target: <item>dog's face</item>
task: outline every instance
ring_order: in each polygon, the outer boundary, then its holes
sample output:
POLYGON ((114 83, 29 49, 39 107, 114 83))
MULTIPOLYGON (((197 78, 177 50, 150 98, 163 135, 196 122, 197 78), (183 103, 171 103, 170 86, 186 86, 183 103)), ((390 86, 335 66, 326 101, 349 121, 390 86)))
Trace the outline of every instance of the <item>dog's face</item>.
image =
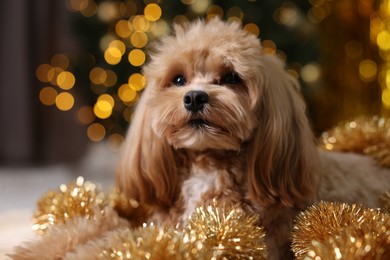
POLYGON ((261 66, 261 61, 257 58, 262 54, 259 40, 240 29, 235 24, 227 25, 217 20, 212 20, 205 25, 192 27, 188 29, 176 29, 176 35, 165 40, 160 46, 157 53, 152 56, 152 62, 144 69, 149 82, 148 87, 152 88, 149 103, 153 131, 159 136, 166 139, 174 148, 187 148, 195 150, 215 149, 234 150, 239 150, 242 143, 251 137, 253 129, 257 125, 256 108, 258 96, 258 84, 254 84, 259 77, 257 66, 261 66))
MULTIPOLYGON (((310 127, 305 114, 305 105, 299 94, 299 86, 296 80, 286 73, 282 63, 275 57, 263 55, 259 39, 242 30, 238 24, 225 23, 219 20, 212 20, 207 22, 198 21, 183 27, 175 27, 175 35, 165 37, 157 44, 148 64, 144 68, 147 85, 138 104, 125 142, 118 174, 119 185, 129 196, 137 200, 167 207, 172 206, 180 191, 180 187, 183 177, 194 162, 192 154, 207 150, 207 156, 218 155, 222 149, 246 153, 241 158, 241 171, 236 173, 246 177, 247 192, 246 197, 263 206, 281 202, 290 206, 307 198, 312 191, 311 175, 316 149, 310 127)), ((231 158, 224 158, 217 167, 231 167, 231 158)))

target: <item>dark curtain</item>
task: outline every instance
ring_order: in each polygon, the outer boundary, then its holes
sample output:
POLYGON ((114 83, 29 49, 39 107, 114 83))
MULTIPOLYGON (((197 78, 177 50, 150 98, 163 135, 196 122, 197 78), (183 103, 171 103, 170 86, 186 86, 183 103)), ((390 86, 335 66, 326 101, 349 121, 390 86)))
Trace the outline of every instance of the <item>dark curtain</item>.
POLYGON ((50 63, 51 56, 58 52, 77 51, 79 47, 76 40, 72 38, 70 26, 70 15, 65 6, 65 1, 41 0, 14 0, 0 2, 0 165, 27 165, 41 163, 53 163, 74 161, 81 157, 85 151, 87 140, 84 127, 76 122, 76 107, 81 105, 79 101, 71 111, 62 112, 53 107, 45 107, 39 103, 39 90, 44 86, 36 80, 35 71, 38 65, 44 63, 50 63))

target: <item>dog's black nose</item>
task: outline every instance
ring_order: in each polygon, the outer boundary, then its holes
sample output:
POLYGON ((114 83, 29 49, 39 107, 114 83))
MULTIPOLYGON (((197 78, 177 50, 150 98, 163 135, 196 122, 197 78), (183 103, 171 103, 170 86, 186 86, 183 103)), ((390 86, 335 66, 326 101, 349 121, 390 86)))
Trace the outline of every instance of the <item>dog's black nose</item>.
POLYGON ((194 113, 199 111, 203 109, 205 103, 208 103, 209 97, 207 93, 203 91, 190 91, 186 93, 183 99, 184 105, 184 106, 187 110, 192 112, 194 113))

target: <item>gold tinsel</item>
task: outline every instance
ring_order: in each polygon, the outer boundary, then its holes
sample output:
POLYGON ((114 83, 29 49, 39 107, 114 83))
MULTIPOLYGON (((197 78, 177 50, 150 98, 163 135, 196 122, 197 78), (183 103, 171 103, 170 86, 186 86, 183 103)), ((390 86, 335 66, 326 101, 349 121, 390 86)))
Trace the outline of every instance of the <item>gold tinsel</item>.
POLYGON ((327 150, 347 152, 354 152, 369 155, 376 159, 381 166, 390 167, 390 119, 375 116, 371 118, 362 117, 355 120, 346 122, 341 124, 329 131, 323 133, 320 142, 320 146, 327 150))
POLYGON ((104 193, 94 184, 88 181, 85 182, 83 177, 78 177, 76 182, 61 185, 58 191, 48 191, 37 203, 37 208, 33 215, 33 229, 40 234, 44 234, 51 225, 62 223, 69 219, 77 217, 83 217, 87 219, 93 219, 98 214, 103 215, 105 206, 110 206, 116 210, 121 216, 127 219, 135 226, 139 226, 147 217, 150 212, 150 208, 146 205, 141 205, 133 199, 129 199, 115 187, 109 195, 104 193))
POLYGON ((188 225, 184 229, 164 228, 160 228, 152 226, 147 226, 134 230, 130 230, 115 240, 107 247, 103 249, 99 257, 105 259, 188 259, 266 259, 266 247, 264 241, 265 234, 262 228, 257 226, 257 217, 246 215, 238 206, 226 207, 219 207, 215 202, 211 205, 197 208, 195 212, 189 219, 188 225))
POLYGON ((224 258, 231 259, 267 259, 267 254, 264 240, 265 236, 263 228, 258 226, 258 218, 254 215, 248 215, 240 208, 236 206, 231 207, 225 206, 220 206, 214 201, 212 205, 198 207, 193 215, 188 220, 187 231, 193 231, 201 237, 206 247, 213 248, 217 254, 224 258))
POLYGON ((292 247, 295 254, 298 259, 390 259, 390 216, 375 209, 366 209, 357 205, 350 205, 341 203, 321 202, 313 206, 298 216, 293 234, 293 242, 292 247))
POLYGON ((92 219, 97 214, 103 214, 104 207, 108 205, 108 200, 104 193, 100 191, 96 185, 90 182, 84 182, 84 177, 79 177, 75 183, 70 183, 67 185, 60 185, 60 191, 48 191, 37 203, 38 208, 33 215, 33 229, 39 233, 44 234, 50 226, 55 224, 64 223, 67 219, 71 219, 79 216, 83 216, 87 219, 92 219))
POLYGON ((194 232, 188 233, 172 228, 164 227, 157 227, 149 225, 144 227, 131 230, 131 228, 121 232, 121 234, 112 239, 108 246, 104 247, 98 257, 100 259, 149 259, 153 260, 188 259, 210 259, 214 256, 211 248, 205 248, 202 242, 194 232))
MULTIPOLYGON (((266 259, 265 234, 263 228, 258 226, 258 220, 256 216, 246 214, 240 207, 219 205, 215 201, 211 204, 197 208, 192 216, 188 217, 188 224, 184 227, 158 227, 151 225, 147 225, 137 228, 118 230, 98 250, 100 259, 239 259, 266 259)), ((386 193, 381 198, 382 211, 371 209, 366 209, 360 206, 338 203, 320 202, 299 215, 293 233, 293 250, 298 259, 390 259, 390 215, 384 212, 390 212, 390 194, 386 193)), ((84 178, 79 177, 76 182, 60 186, 60 191, 48 191, 38 203, 38 208, 34 215, 34 229, 43 234, 49 226, 65 222, 76 217, 82 217, 93 220, 100 216, 104 216, 104 208, 108 206, 114 208, 131 221, 145 220, 150 213, 150 208, 126 197, 117 189, 107 195, 100 191, 94 183, 84 182, 84 178)))

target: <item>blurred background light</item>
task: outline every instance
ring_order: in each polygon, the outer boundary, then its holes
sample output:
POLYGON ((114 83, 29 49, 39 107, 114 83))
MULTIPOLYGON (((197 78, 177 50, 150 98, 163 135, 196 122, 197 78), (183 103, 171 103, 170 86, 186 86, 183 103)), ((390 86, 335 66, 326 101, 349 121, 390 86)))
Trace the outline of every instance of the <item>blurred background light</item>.
POLYGON ((134 49, 132 50, 131 50, 128 56, 128 59, 131 65, 138 67, 138 66, 142 66, 144 64, 146 57, 145 53, 142 50, 138 49, 134 49))
POLYGON ((153 4, 149 4, 145 7, 144 12, 145 18, 150 21, 156 21, 160 19, 162 14, 162 11, 159 5, 152 3, 153 4))
POLYGON ((138 73, 134 73, 129 77, 128 82, 129 86, 136 91, 140 91, 141 90, 145 87, 146 83, 145 77, 142 74, 138 73))
POLYGON ((98 142, 103 140, 106 134, 106 130, 105 130, 104 126, 99 123, 94 123, 90 125, 87 130, 87 135, 90 140, 94 142, 98 142))
POLYGON ((56 96, 55 103, 58 109, 63 111, 67 111, 69 110, 73 107, 74 103, 74 98, 70 93, 66 92, 62 92, 56 96))

